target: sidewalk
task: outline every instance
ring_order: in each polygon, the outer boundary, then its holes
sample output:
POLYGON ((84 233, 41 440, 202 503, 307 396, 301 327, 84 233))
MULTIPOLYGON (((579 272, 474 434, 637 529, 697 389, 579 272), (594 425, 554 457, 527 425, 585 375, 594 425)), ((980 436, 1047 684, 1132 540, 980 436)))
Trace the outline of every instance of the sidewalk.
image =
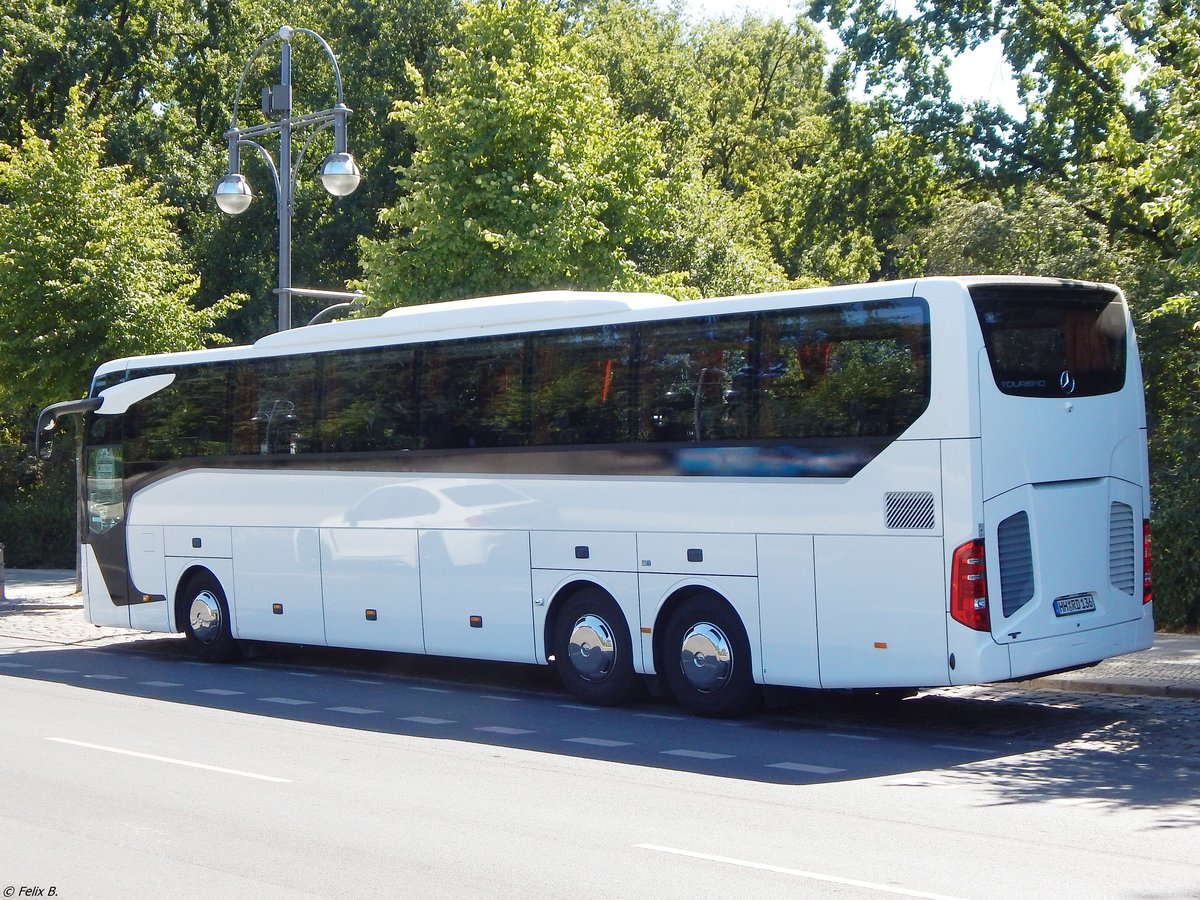
MULTIPOLYGON (((0 603, 0 645, 80 645, 97 646, 164 637, 160 634, 94 626, 85 621, 82 597, 74 592, 74 572, 59 570, 10 570, 5 579, 5 600, 0 603)), ((1019 687, 1083 692, 1200 698, 1200 635, 1156 634, 1154 647, 1143 652, 1110 659, 1091 668, 1019 683, 1019 687)))

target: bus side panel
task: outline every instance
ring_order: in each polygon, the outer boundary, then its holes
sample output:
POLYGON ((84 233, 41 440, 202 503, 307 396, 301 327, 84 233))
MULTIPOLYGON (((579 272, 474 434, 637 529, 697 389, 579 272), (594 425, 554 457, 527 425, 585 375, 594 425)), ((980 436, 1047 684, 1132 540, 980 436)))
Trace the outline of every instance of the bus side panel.
POLYGON ((321 528, 321 569, 326 639, 331 646, 420 653, 425 652, 421 620, 421 601, 416 530, 361 528, 321 528))
MULTIPOLYGON (((146 595, 155 595, 162 598, 168 596, 163 548, 163 529, 159 527, 137 526, 130 525, 127 530, 130 589, 131 599, 135 601, 146 595)), ((130 627, 141 630, 158 631, 169 631, 171 626, 169 603, 160 599, 152 602, 134 602, 129 606, 130 627)))
POLYGON ((813 688, 821 687, 818 654, 816 591, 814 576, 814 538, 810 535, 759 535, 758 540, 759 591, 762 628, 762 661, 764 682, 769 684, 813 688))
POLYGON ((528 663, 537 662, 534 635, 529 533, 525 531, 460 530, 421 530, 418 539, 425 648, 429 654, 528 663))
POLYGON ((319 538, 317 528, 235 527, 233 531, 233 551, 236 597, 229 597, 236 638, 322 645, 326 643, 322 605, 319 538))
POLYGON ((935 686, 949 683, 944 602, 947 587, 943 564, 943 540, 939 537, 878 536, 816 536, 815 555, 821 686, 826 688, 935 686))
POLYGON ((83 556, 83 577, 84 599, 87 620, 90 624, 126 628, 130 628, 129 609, 127 605, 115 605, 109 593, 94 550, 90 544, 83 544, 82 548, 83 556))

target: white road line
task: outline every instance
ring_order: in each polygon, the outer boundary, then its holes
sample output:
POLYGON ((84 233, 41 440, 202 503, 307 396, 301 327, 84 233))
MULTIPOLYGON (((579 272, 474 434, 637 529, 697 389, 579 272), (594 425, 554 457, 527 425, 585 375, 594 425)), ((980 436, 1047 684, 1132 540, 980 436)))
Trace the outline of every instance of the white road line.
POLYGON ((173 687, 183 687, 182 683, 163 681, 143 681, 138 684, 145 686, 164 688, 173 687))
POLYGON ((126 680, 126 676, 106 674, 87 674, 83 676, 89 679, 110 681, 121 680, 126 680))
POLYGON ((0 668, 29 668, 32 667, 28 664, 15 663, 7 662, 0 663, 0 668))
POLYGON ((265 698, 259 698, 259 702, 264 702, 295 706, 306 705, 312 705, 314 701, 303 700, 280 697, 269 697, 265 698))
POLYGON ((498 695, 479 695, 480 699, 484 699, 508 702, 521 702, 521 698, 498 695))
POLYGON ((384 682, 380 681, 361 679, 350 679, 351 684, 352 683, 375 686, 379 686, 384 684, 384 682))
POLYGON ((362 715, 379 714, 381 710, 348 706, 335 707, 327 708, 328 711, 338 712, 357 715, 362 715))
POLYGON ((954 745, 937 744, 932 745, 934 749, 938 749, 962 752, 967 752, 981 754, 990 754, 992 751, 983 748, 954 745))
POLYGON ((959 900, 945 895, 896 887, 882 884, 818 873, 744 860, 649 844, 637 844, 637 848, 753 869, 794 876, 823 882, 855 887, 901 896, 919 898, 926 900, 959 900))
POLYGON ((676 750, 661 751, 661 755, 668 755, 691 758, 706 760, 713 760, 733 758, 731 754, 714 753, 710 752, 685 749, 674 749, 676 750))
POLYGON ((686 717, 680 716, 646 713, 634 713, 634 717, 671 721, 684 721, 686 717))
POLYGON ((558 704, 559 708, 582 711, 593 712, 598 711, 602 707, 592 706, 588 706, 573 704, 558 704))
POLYGON ((244 692, 232 690, 216 688, 211 688, 207 689, 196 689, 197 693, 207 694, 217 696, 227 696, 244 695, 244 692))
POLYGON ((782 762, 773 764, 767 764, 767 767, 824 775, 845 772, 845 769, 798 763, 788 762, 782 762))
POLYGON ((410 686, 410 689, 417 691, 446 694, 452 693, 450 690, 423 686, 410 686))
POLYGON ((844 739, 863 741, 880 741, 881 737, 840 733, 831 733, 826 734, 827 737, 839 738, 844 739))
POLYGON ((147 760, 160 762, 214 772, 276 783, 291 783, 290 779, 281 778, 194 762, 133 751, 57 737, 48 737, 48 741, 64 744, 147 760))
POLYGON ((78 670, 74 670, 59 668, 41 668, 36 671, 51 674, 78 674, 78 670))
POLYGON ((531 730, 527 729, 514 728, 502 726, 482 726, 474 729, 478 731, 507 735, 517 735, 535 733, 531 730))
POLYGON ((434 717, 418 716, 411 716, 409 717, 402 717, 400 721, 406 721, 420 724, 435 725, 454 724, 454 720, 448 720, 434 717))
POLYGON ((577 737, 575 738, 564 739, 564 742, 570 742, 600 747, 611 748, 627 746, 632 746, 632 742, 607 739, 584 737, 577 737))
POLYGON ((284 673, 295 677, 316 678, 320 677, 320 673, 312 673, 293 671, 287 671, 284 673))

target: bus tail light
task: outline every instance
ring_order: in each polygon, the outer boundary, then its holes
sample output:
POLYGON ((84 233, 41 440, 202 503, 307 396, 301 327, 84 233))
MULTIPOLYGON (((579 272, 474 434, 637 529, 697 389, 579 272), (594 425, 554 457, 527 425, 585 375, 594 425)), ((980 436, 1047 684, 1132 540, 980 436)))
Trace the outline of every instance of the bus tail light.
POLYGON ((1150 522, 1147 518, 1143 523, 1143 571, 1144 575, 1143 596, 1143 604, 1151 603, 1152 599, 1151 554, 1152 547, 1150 522))
POLYGON ((981 631, 990 631, 990 614, 988 602, 984 547, 983 540, 973 540, 958 547, 954 552, 951 579, 951 615, 953 619, 974 630, 981 631))

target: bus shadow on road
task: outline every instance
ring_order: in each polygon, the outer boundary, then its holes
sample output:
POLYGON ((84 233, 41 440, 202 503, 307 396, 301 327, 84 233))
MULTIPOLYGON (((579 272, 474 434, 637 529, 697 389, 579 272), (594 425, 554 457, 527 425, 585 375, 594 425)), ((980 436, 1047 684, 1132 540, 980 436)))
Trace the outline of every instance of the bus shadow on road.
MULTIPOLYGON (((1200 768, 1169 756, 1157 743, 1160 718, 1114 701, 1056 702, 1022 697, 1020 690, 982 697, 932 691, 904 701, 886 702, 839 692, 795 692, 778 705, 736 721, 699 719, 650 696, 622 708, 592 708, 573 701, 546 667, 304 647, 257 647, 240 663, 220 665, 192 661, 181 638, 161 638, 108 646, 38 649, 0 655, 0 674, 157 701, 422 740, 461 742, 737 780, 796 786, 874 778, 901 778, 895 784, 983 785, 999 804, 1058 802, 1163 808, 1190 803, 1200 792, 1200 768)), ((1162 817, 1161 828, 1200 824, 1200 812, 1180 809, 1162 817)))

